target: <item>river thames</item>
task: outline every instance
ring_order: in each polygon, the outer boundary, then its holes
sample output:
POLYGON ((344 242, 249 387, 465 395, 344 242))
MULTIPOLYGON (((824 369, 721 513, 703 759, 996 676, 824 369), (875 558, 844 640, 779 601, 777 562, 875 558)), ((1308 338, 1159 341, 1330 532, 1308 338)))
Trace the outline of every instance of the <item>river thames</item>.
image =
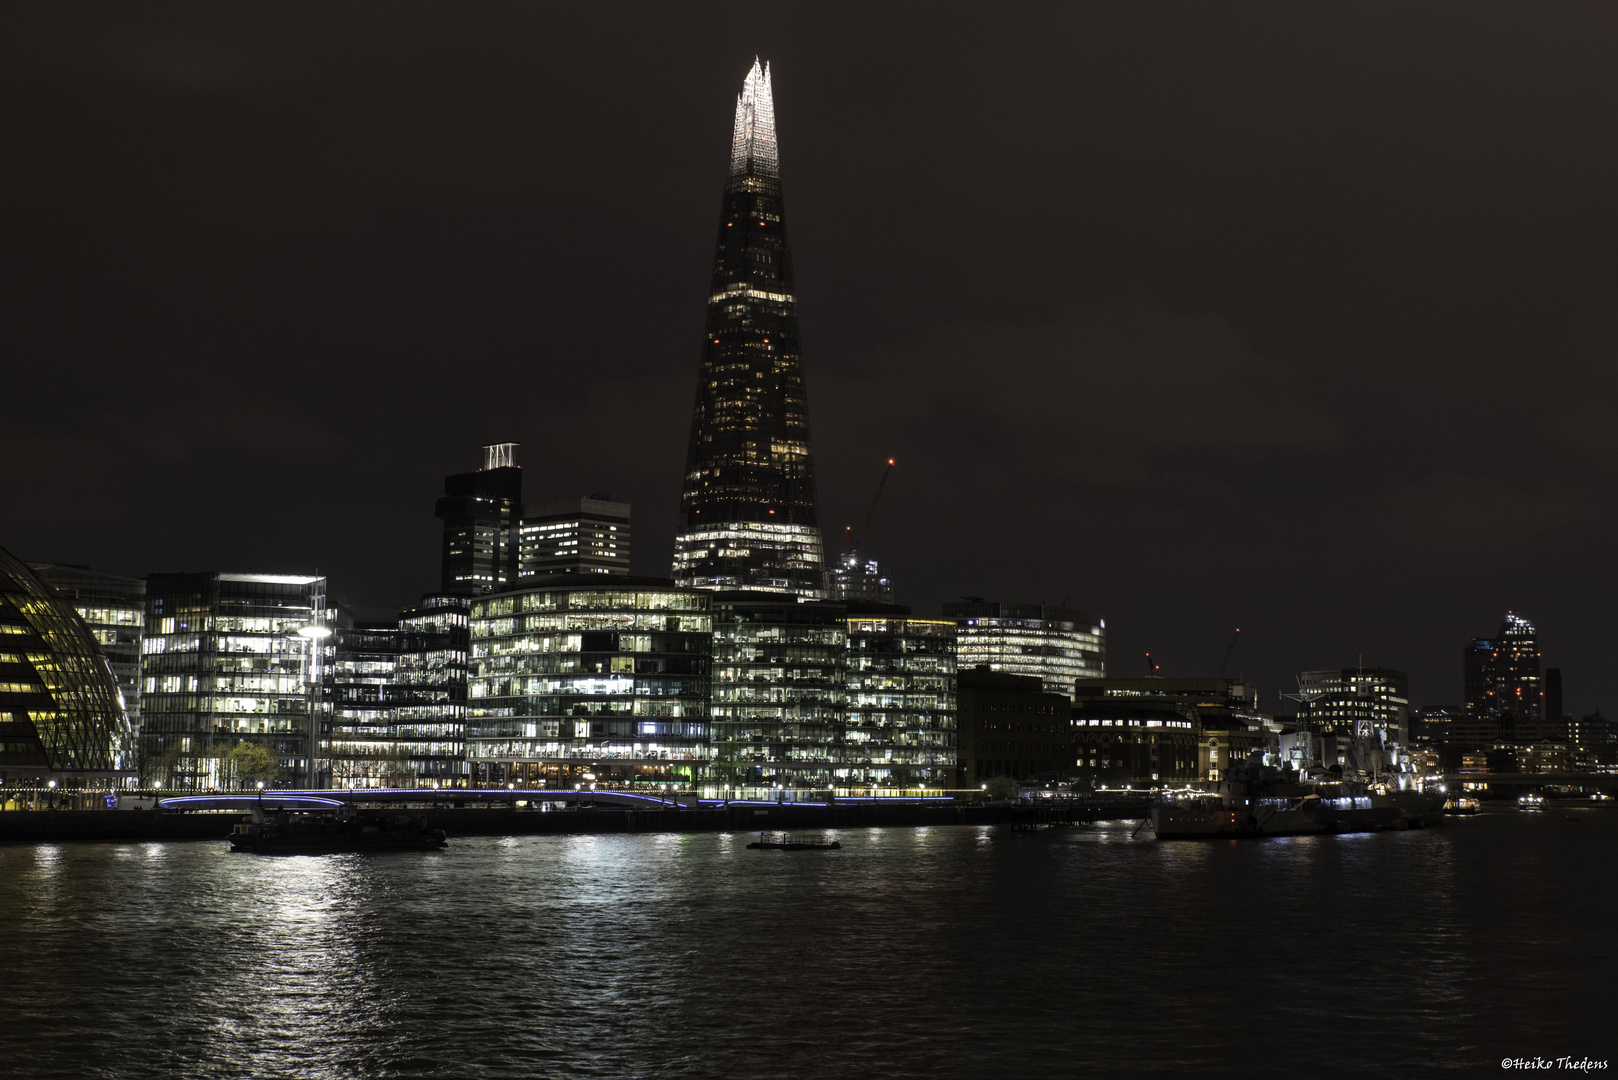
POLYGON ((1499 1074, 1503 1057, 1584 1057, 1618 1063, 1612 1013, 1618 811, 1557 806, 1537 815, 1501 809, 1425 831, 1247 841, 1158 843, 1126 823, 1019 832, 1003 826, 841 831, 839 852, 747 851, 748 834, 566 836, 461 839, 440 853, 273 858, 231 854, 223 842, 0 846, 0 1073, 11 1077, 752 1076, 1392 1075, 1425 1070, 1499 1074))

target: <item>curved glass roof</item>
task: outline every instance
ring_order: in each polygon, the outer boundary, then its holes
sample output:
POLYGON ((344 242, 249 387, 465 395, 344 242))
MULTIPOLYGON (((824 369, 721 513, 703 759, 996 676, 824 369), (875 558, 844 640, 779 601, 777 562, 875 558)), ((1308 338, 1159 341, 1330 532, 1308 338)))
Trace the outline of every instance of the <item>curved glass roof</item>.
POLYGON ((40 581, 25 564, 0 547, 0 723, 13 731, 31 725, 51 769, 61 771, 118 770, 130 767, 131 728, 115 679, 93 636, 73 607, 40 581))

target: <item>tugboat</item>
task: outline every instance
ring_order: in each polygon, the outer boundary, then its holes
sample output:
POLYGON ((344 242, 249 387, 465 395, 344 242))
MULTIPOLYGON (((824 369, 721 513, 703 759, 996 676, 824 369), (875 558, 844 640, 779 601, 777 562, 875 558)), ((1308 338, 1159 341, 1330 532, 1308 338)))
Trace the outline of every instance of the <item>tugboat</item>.
POLYGON ((292 813, 282 810, 271 820, 261 813, 254 813, 255 820, 238 824, 228 838, 234 851, 261 854, 325 854, 355 852, 436 850, 446 847, 446 833, 441 829, 428 829, 423 819, 388 817, 363 818, 326 813, 292 813))

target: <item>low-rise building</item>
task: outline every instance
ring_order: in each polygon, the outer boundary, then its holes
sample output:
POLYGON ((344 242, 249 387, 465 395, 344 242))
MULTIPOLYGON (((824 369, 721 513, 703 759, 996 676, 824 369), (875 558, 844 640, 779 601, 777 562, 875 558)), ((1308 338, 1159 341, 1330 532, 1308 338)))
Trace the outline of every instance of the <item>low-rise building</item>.
POLYGON ((997 776, 1023 781, 1038 779, 1065 780, 1077 771, 1074 730, 1069 718, 1071 704, 1065 695, 1046 692, 1042 678, 999 672, 980 667, 957 672, 957 733, 960 768, 959 785, 966 788, 980 787, 997 776))

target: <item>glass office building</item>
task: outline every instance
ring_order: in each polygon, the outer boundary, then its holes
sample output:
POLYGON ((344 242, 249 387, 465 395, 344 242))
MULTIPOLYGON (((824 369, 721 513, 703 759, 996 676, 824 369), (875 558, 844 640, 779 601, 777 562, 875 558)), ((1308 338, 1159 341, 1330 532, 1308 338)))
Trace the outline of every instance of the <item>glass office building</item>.
POLYGON ((325 578, 316 576, 206 572, 150 575, 147 580, 146 632, 142 659, 143 694, 142 753, 154 780, 172 788, 216 788, 228 778, 225 756, 240 743, 262 745, 278 765, 283 781, 300 786, 325 786, 329 781, 329 762, 319 759, 325 736, 318 710, 310 708, 321 680, 322 648, 300 630, 326 627, 325 578))
POLYGON ((796 602, 777 594, 717 593, 713 597, 712 778, 716 785, 746 788, 823 788, 831 785, 841 764, 846 718, 847 671, 845 606, 821 601, 796 602))
POLYGON ((754 64, 737 101, 729 178, 724 191, 676 541, 673 575, 678 585, 705 589, 767 591, 824 599, 827 591, 824 545, 820 528, 790 248, 786 236, 769 68, 754 64))
POLYGON ((578 575, 533 588, 476 598, 471 605, 467 755, 473 785, 574 785, 599 781, 691 784, 703 774, 709 754, 709 710, 712 633, 711 595, 659 579, 624 577, 605 582, 595 575, 578 575))
POLYGON ((0 779, 9 784, 41 784, 64 779, 67 786, 120 786, 132 777, 132 733, 113 673, 90 628, 76 610, 20 560, 0 548, 0 779))
POLYGON ((1046 690, 1073 698, 1075 680, 1105 677, 1105 619, 1087 612, 1039 603, 1006 603, 976 599, 943 603, 942 614, 958 623, 958 663, 963 670, 984 666, 993 671, 1041 677, 1046 690))
POLYGON ((115 676, 131 726, 138 734, 140 714, 140 652, 144 621, 145 597, 145 579, 92 571, 86 567, 36 562, 30 565, 35 574, 71 604, 85 621, 115 676))
POLYGON ((847 712, 841 759, 837 772, 841 785, 954 787, 957 761, 956 728, 956 626, 953 620, 917 618, 894 609, 880 614, 846 614, 847 712))

